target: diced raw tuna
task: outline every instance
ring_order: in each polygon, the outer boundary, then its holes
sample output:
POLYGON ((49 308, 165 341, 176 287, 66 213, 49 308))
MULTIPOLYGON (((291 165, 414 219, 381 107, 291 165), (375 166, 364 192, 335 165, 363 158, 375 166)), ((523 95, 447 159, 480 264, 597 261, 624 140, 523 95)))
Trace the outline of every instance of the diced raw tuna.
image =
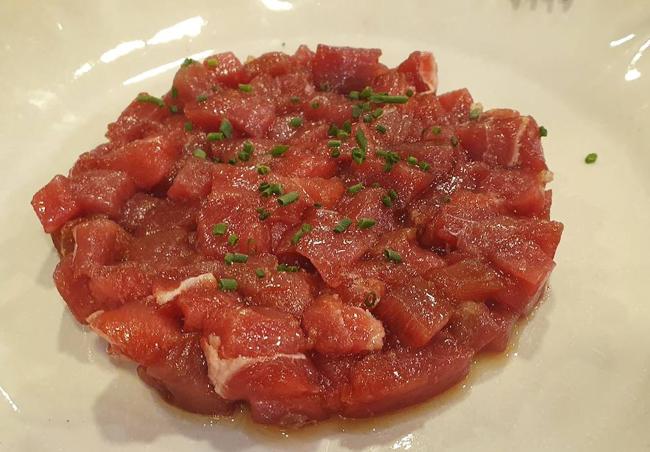
POLYGON ((101 170, 90 170, 70 179, 75 198, 85 214, 105 214, 114 219, 119 217, 120 212, 123 206, 128 199, 136 193, 136 187, 132 180, 126 173, 121 171, 101 170))
POLYGON ((93 313, 104 308, 93 298, 88 285, 88 278, 84 276, 75 276, 73 264, 73 254, 66 254, 57 265, 53 276, 55 284, 59 293, 66 303, 74 316, 81 323, 86 323, 86 318, 93 313))
POLYGON ((441 94, 438 98, 439 101, 446 113, 448 122, 452 124, 457 124, 466 122, 469 118, 471 107, 474 102, 471 95, 467 89, 461 89, 441 94))
POLYGON ((499 337, 502 328, 492 316, 489 310, 484 304, 471 301, 466 301, 457 306, 450 320, 446 330, 457 343, 471 348, 477 352, 481 350, 499 337))
POLYGON ((385 333, 382 325, 369 311, 356 307, 343 304, 337 295, 322 295, 305 311, 303 319, 303 326, 309 339, 313 344, 314 350, 320 353, 333 355, 358 353, 366 351, 376 351, 382 348, 385 333))
POLYGON ((346 93, 352 90, 359 90, 371 84, 373 79, 381 69, 379 58, 382 52, 378 49, 359 49, 347 47, 335 47, 319 44, 312 64, 314 83, 323 90, 331 90, 342 93, 346 93))
POLYGON ((74 228, 73 233, 75 244, 73 255, 73 263, 75 275, 81 275, 90 276, 97 267, 114 264, 120 261, 124 257, 130 241, 130 236, 115 222, 105 219, 97 219, 93 221, 81 223, 74 228))
POLYGON ((152 293, 152 288, 151 277, 142 266, 128 262, 123 264, 102 267, 94 272, 89 281, 89 288, 92 295, 95 300, 102 305, 102 309, 111 309, 132 302, 143 299, 152 293))
POLYGON ((59 175, 54 177, 51 181, 37 192, 33 197, 31 202, 32 206, 46 233, 51 233, 56 231, 60 228, 68 221, 80 214, 82 210, 81 206, 77 200, 69 179, 64 176, 59 175))
POLYGON ((111 142, 118 146, 150 136, 159 134, 162 131, 161 122, 170 115, 169 109, 163 104, 139 100, 143 98, 150 98, 150 95, 146 93, 141 93, 138 97, 130 103, 128 107, 122 112, 116 122, 109 124, 106 136, 111 142))
POLYGON ((207 196, 211 190, 213 165, 209 162, 201 158, 191 157, 186 162, 174 179, 172 186, 168 190, 167 194, 170 199, 181 201, 186 201, 199 200, 207 196))
POLYGON ((437 65, 432 53, 430 52, 415 51, 410 54, 408 58, 398 66, 397 71, 405 74, 410 82, 414 84, 418 92, 429 91, 436 91, 438 82, 437 69, 437 65))
POLYGON ((432 280, 439 289, 452 299, 460 301, 470 300, 479 301, 486 301, 491 297, 504 288, 503 278, 493 269, 490 266, 478 259, 465 259, 453 264, 442 268, 438 268, 428 273, 428 278, 432 280))

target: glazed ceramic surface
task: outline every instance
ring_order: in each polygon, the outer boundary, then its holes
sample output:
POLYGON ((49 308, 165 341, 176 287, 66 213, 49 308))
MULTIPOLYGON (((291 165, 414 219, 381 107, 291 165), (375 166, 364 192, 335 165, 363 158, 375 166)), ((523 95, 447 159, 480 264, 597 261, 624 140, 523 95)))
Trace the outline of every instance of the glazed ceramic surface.
POLYGON ((0 451, 105 451, 318 450, 573 451, 650 450, 650 302, 648 298, 650 231, 650 5, 647 0, 621 2, 574 0, 403 1, 273 0, 245 1, 3 1, 0 6, 0 207, 2 214, 0 245, 0 451), (487 108, 506 106, 534 115, 550 132, 543 142, 550 168, 555 171, 553 217, 566 223, 548 298, 521 330, 507 356, 482 360, 463 384, 432 402, 389 416, 361 422, 333 421, 295 433, 255 426, 244 419, 218 420, 185 414, 169 406, 137 379, 132 365, 113 362, 105 353, 105 344, 73 321, 50 278, 58 257, 28 204, 33 193, 57 173, 66 172, 78 155, 102 141, 106 126, 139 91, 161 94, 169 88, 174 72, 185 56, 204 57, 216 51, 233 50, 242 58, 273 50, 293 51, 301 43, 380 47, 386 64, 396 64, 414 49, 432 50, 438 59, 441 91, 466 86, 487 108), (584 164, 585 154, 598 152, 596 164, 584 164))

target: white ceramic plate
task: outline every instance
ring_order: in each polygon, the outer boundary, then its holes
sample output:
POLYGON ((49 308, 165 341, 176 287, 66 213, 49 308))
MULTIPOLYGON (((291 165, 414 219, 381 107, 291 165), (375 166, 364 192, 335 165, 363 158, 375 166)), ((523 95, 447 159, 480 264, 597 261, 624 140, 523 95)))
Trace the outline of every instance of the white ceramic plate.
POLYGON ((605 1, 512 0, 429 2, 268 0, 229 2, 75 0, 38 2, 11 0, 0 3, 0 159, 1 257, 0 338, 0 449, 10 451, 97 451, 312 450, 383 449, 467 451, 545 450, 568 451, 650 450, 650 303, 648 299, 650 210, 650 9, 647 0, 616 2, 605 1), (547 160, 555 172, 553 217, 566 223, 549 298, 528 323, 508 357, 476 367, 463 386, 421 407, 372 421, 348 423, 331 422, 297 433, 282 434, 244 422, 211 421, 170 408, 138 380, 132 369, 111 363, 100 341, 75 324, 52 284, 51 274, 57 259, 50 241, 42 232, 28 203, 33 193, 55 173, 66 172, 78 154, 101 142, 106 126, 141 89, 161 94, 168 88, 175 68, 184 56, 233 49, 240 57, 272 50, 294 50, 298 44, 322 42, 384 48, 384 61, 395 65, 413 49, 433 49, 439 62, 441 90, 466 86, 486 107, 507 106, 532 114, 550 130, 545 145, 547 160), (582 159, 590 152, 598 152, 598 163, 587 166, 582 159))

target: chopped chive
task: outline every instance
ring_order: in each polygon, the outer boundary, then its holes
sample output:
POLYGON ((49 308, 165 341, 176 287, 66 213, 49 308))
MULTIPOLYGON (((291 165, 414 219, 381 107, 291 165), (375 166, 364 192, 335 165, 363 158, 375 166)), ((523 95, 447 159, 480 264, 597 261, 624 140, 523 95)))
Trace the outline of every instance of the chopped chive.
POLYGON ((178 106, 174 105, 171 105, 169 108, 170 112, 174 114, 178 113, 179 111, 179 110, 178 106))
POLYGON ((316 203, 312 206, 316 209, 321 209, 323 207, 322 204, 318 203, 316 203))
POLYGON ((400 160, 400 156, 396 153, 392 151, 384 150, 376 151, 376 155, 384 159, 385 161, 384 172, 390 172, 394 165, 400 160))
POLYGON ((351 124, 352 123, 348 120, 347 120, 343 123, 342 128, 343 130, 349 134, 350 134, 352 129, 351 124))
POLYGON ((245 141, 242 146, 242 150, 238 152, 238 157, 240 161, 249 161, 254 151, 254 147, 250 141, 245 141))
POLYGON ((371 110, 371 106, 370 102, 365 102, 359 105, 361 106, 362 112, 368 112, 371 110))
POLYGON ((418 162, 417 158, 413 156, 409 156, 406 160, 406 162, 410 165, 417 165, 418 163, 418 162))
POLYGON ((341 141, 339 140, 329 140, 327 144, 328 147, 333 148, 337 148, 341 146, 341 141))
POLYGON ((297 128, 303 125, 303 119, 299 117, 292 117, 289 122, 289 126, 293 128, 297 128))
POLYGON ((366 137, 362 129, 357 129, 355 136, 356 141, 359 146, 364 152, 367 151, 368 142, 366 137))
POLYGON ((391 95, 375 94, 370 96, 369 100, 374 103, 380 103, 399 104, 403 104, 407 102, 409 98, 406 96, 397 95, 395 96, 391 95))
POLYGON ((405 93, 406 96, 408 97, 412 97, 414 95, 414 91, 410 88, 408 88, 405 93))
POLYGON ((421 170, 426 172, 427 171, 429 170, 431 166, 429 163, 425 162, 420 162, 418 165, 421 170))
POLYGON ((224 260, 227 265, 231 265, 234 263, 246 263, 248 260, 248 255, 239 253, 226 253, 224 257, 224 260))
POLYGON ((289 149, 289 145, 275 145, 271 150, 271 154, 273 157, 277 157, 281 156, 289 149))
POLYGON ((367 229, 372 227, 376 224, 376 220, 375 220, 371 218, 360 218, 357 222, 357 227, 360 229, 367 229))
POLYGON ((237 161, 235 158, 230 158, 227 162, 227 163, 232 165, 236 165, 237 161))
POLYGON ((215 93, 219 92, 221 88, 217 85, 212 85, 211 88, 212 92, 215 93))
POLYGON ((273 195, 281 195, 282 193, 282 189, 281 185, 277 183, 271 184, 265 182, 261 184, 260 185, 258 189, 264 197, 269 197, 273 195))
POLYGON ((224 139, 224 134, 221 132, 211 132, 206 135, 206 139, 209 141, 219 141, 224 139))
POLYGON ((277 271, 280 272, 289 272, 293 273, 294 272, 298 272, 300 268, 298 266, 294 266, 286 264, 279 264, 277 267, 277 271))
POLYGON ((265 277, 265 271, 261 268, 257 268, 255 271, 256 276, 261 279, 265 277))
POLYGON ((172 86, 171 91, 171 97, 173 98, 177 98, 178 96, 178 89, 174 86, 172 86))
POLYGON ((190 58, 185 58, 183 62, 181 63, 181 67, 186 67, 192 64, 196 63, 196 61, 190 58))
POLYGON ((238 87, 241 92, 249 93, 252 92, 253 88, 252 85, 248 84, 239 84, 238 87))
POLYGON ((341 219, 338 224, 334 227, 333 232, 337 233, 341 233, 345 232, 352 223, 352 219, 351 221, 348 217, 341 219))
POLYGON ((360 95, 359 91, 350 91, 348 95, 349 98, 353 100, 358 100, 360 95))
POLYGON ((548 131, 544 126, 540 126, 539 129, 539 136, 542 137, 546 137, 548 135, 548 131))
POLYGON ((590 164, 591 164, 595 163, 598 157, 599 156, 595 153, 589 153, 585 158, 585 163, 590 164))
POLYGON ((316 101, 314 101, 310 103, 310 107, 313 109, 317 109, 320 108, 321 105, 320 102, 316 101))
POLYGON ((383 115, 384 111, 382 108, 376 108, 371 114, 373 118, 377 119, 381 117, 383 115))
POLYGON ((340 139, 344 139, 349 137, 349 133, 344 130, 339 129, 337 132, 336 137, 340 139))
POLYGON ((366 99, 370 98, 373 94, 373 90, 369 87, 367 85, 359 94, 359 98, 362 99, 366 99))
POLYGON ((151 103, 158 106, 158 107, 162 107, 165 105, 163 100, 162 99, 145 93, 140 93, 136 98, 137 102, 147 103, 151 103))
POLYGON ((290 101, 292 104, 296 104, 300 102, 300 98, 297 96, 292 96, 290 97, 290 101))
POLYGON ((209 58, 211 59, 207 59, 206 62, 209 67, 214 68, 218 66, 219 64, 219 63, 218 59, 214 58, 209 58))
POLYGON ((208 99, 208 95, 206 94, 201 94, 197 96, 196 101, 200 103, 206 101, 208 99))
POLYGON ((393 250, 389 248, 386 248, 383 253, 386 259, 395 263, 401 263, 402 261, 400 254, 393 250))
POLYGON ((469 119, 471 120, 475 120, 479 118, 481 113, 481 109, 477 107, 472 109, 471 110, 469 114, 469 119))
POLYGON ((233 291, 237 290, 237 282, 235 279, 223 278, 219 280, 219 288, 223 291, 233 291))
POLYGON ((442 130, 443 129, 439 126, 433 126, 431 130, 434 135, 437 135, 441 134, 442 130))
POLYGON ((257 165, 256 168, 257 173, 261 175, 265 175, 269 173, 270 171, 270 167, 266 165, 257 165))
POLYGON ((368 123, 372 122, 373 118, 371 114, 368 113, 363 116, 363 122, 368 123))
POLYGON ((219 129, 222 134, 227 138, 231 138, 232 136, 232 132, 233 130, 232 125, 230 122, 227 118, 223 118, 219 129))
POLYGON ((361 164, 365 161, 366 157, 366 152, 362 149, 356 147, 354 148, 353 148, 351 152, 352 158, 357 164, 361 164))
POLYGON ((340 157, 341 153, 342 152, 338 149, 333 149, 330 154, 330 155, 332 158, 336 158, 340 157))
POLYGON ((356 119, 358 119, 360 116, 362 111, 360 106, 358 105, 353 105, 352 110, 352 117, 356 119))
POLYGON ((387 132, 387 128, 384 125, 378 124, 375 128, 377 132, 384 134, 387 132))
POLYGON ((347 193, 351 195, 353 195, 361 191, 365 188, 363 184, 364 183, 358 183, 356 184, 351 186, 347 188, 347 193))
POLYGON ((339 129, 335 124, 331 124, 328 129, 328 136, 332 137, 336 137, 338 133, 339 129))
POLYGON ((228 225, 225 223, 218 223, 213 226, 212 230, 212 234, 215 235, 225 235, 226 231, 227 231, 228 225))
POLYGON ((301 227, 294 235, 291 240, 291 244, 295 245, 299 242, 301 238, 312 230, 312 226, 308 223, 304 223, 301 227))
POLYGON ((450 139, 450 144, 455 147, 459 144, 459 141, 457 137, 456 136, 452 136, 450 139))
POLYGON ((393 189, 389 189, 388 192, 389 197, 394 201, 396 200, 398 196, 397 192, 393 189))
POLYGON ((290 204, 294 202, 299 199, 299 194, 296 192, 289 192, 277 198, 278 204, 285 206, 290 204))
POLYGON ((198 148, 193 151, 193 156, 194 156, 201 159, 206 159, 207 155, 205 151, 202 149, 198 148))
POLYGON ((237 235, 235 234, 230 234, 228 238, 228 243, 231 247, 232 246, 236 245, 239 239, 237 235))
POLYGON ((256 211, 257 211, 259 220, 263 221, 267 219, 271 214, 269 211, 263 208, 257 208, 256 211))
POLYGON ((193 125, 190 121, 184 123, 184 129, 187 133, 188 132, 193 130, 193 125))
POLYGON ((383 195, 381 198, 383 205, 389 208, 390 208, 394 205, 393 204, 391 197, 388 195, 383 195))

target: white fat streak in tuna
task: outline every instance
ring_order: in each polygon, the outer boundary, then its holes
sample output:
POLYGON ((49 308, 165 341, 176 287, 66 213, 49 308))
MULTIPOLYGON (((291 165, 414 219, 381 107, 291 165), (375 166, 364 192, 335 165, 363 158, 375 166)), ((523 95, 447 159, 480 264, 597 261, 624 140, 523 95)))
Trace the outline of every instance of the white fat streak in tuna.
POLYGON ((371 351, 380 350, 383 346, 383 342, 385 335, 385 331, 382 322, 375 318, 370 311, 362 310, 363 312, 370 320, 369 339, 367 343, 367 350, 371 351))
POLYGON ((511 160, 504 165, 510 167, 516 165, 519 163, 521 140, 531 118, 526 117, 522 117, 521 123, 516 133, 514 141, 514 147, 512 156, 511 160))
POLYGON ((271 361, 279 358, 296 359, 306 359, 305 355, 301 353, 291 354, 275 354, 271 356, 253 357, 245 357, 241 356, 236 358, 224 359, 219 356, 219 349, 221 342, 220 337, 215 335, 210 335, 207 340, 203 339, 201 344, 208 366, 208 376, 217 394, 223 398, 227 398, 228 383, 234 376, 242 370, 252 365, 263 362, 271 361))
POLYGON ((156 300, 159 305, 163 305, 171 301, 183 292, 197 286, 208 284, 213 284, 216 286, 217 282, 216 279, 212 273, 206 273, 197 276, 188 278, 180 282, 180 283, 176 288, 169 290, 164 290, 156 291, 154 294, 156 300))

